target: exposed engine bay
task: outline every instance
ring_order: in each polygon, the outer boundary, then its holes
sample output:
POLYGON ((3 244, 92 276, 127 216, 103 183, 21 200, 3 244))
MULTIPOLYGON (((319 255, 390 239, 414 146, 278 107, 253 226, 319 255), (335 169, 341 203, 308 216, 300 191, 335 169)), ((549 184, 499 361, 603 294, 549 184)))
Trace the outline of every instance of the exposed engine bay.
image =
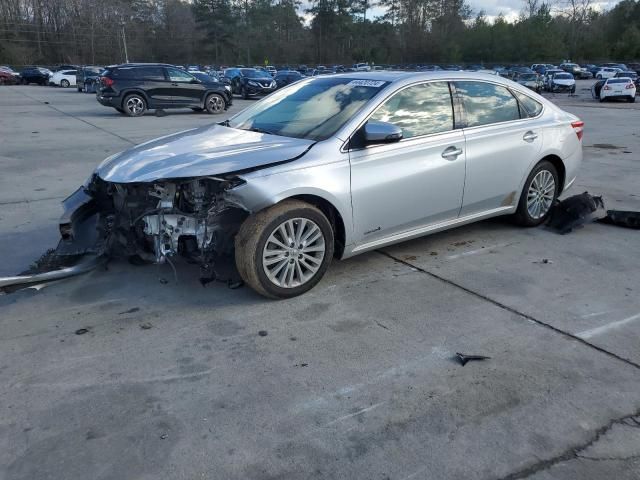
POLYGON ((201 267, 201 278, 206 279, 216 278, 214 267, 220 257, 233 255, 234 237, 249 212, 225 199, 225 191, 244 182, 237 178, 201 177, 194 179, 176 179, 146 183, 115 183, 107 182, 94 175, 86 187, 79 189, 64 202, 65 210, 60 226, 62 239, 55 253, 59 255, 81 255, 89 253, 109 257, 127 257, 134 263, 171 263, 171 257, 179 255, 191 263, 198 263, 201 267))

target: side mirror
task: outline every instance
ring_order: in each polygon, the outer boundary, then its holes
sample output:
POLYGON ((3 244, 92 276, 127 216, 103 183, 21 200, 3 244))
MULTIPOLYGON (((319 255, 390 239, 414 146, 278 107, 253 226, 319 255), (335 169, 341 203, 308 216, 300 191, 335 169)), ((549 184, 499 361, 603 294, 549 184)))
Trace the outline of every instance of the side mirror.
POLYGON ((399 141, 403 138, 403 134, 401 128, 390 123, 372 120, 369 120, 365 125, 364 129, 365 139, 365 143, 368 144, 391 143, 399 141))

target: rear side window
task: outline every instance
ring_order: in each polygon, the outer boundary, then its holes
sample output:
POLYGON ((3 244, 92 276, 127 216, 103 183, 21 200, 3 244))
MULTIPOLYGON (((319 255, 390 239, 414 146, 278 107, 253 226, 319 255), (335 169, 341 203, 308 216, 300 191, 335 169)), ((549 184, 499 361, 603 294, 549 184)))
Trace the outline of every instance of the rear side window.
POLYGON ((453 111, 449 88, 447 82, 430 82, 409 87, 402 90, 394 95, 381 105, 370 118, 374 120, 391 123, 402 129, 404 138, 409 138, 424 135, 439 133, 453 130, 453 111))
POLYGON ((466 81, 455 82, 456 91, 461 95, 466 115, 466 126, 471 127, 491 124, 521 119, 517 100, 508 89, 502 86, 484 82, 466 81))
POLYGON ((137 69, 137 77, 145 80, 162 81, 166 80, 165 79, 164 72, 162 67, 145 67, 137 69))
POLYGON ((516 91, 514 93, 520 103, 521 117, 525 118, 529 117, 530 118, 538 116, 541 112, 543 107, 542 104, 537 101, 526 95, 516 91))

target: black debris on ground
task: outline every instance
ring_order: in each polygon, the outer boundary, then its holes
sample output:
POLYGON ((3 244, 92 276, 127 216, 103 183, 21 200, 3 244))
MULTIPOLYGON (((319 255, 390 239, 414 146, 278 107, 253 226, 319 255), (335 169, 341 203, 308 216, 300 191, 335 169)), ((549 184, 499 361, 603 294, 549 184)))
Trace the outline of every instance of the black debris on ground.
POLYGON ((640 229, 640 212, 630 211, 608 210, 606 216, 597 221, 601 223, 614 225, 634 229, 640 229))
POLYGON ((140 308, 138 307, 134 307, 130 309, 122 312, 119 312, 118 315, 121 315, 133 313, 140 311, 140 308))
POLYGON ((470 361, 481 361, 486 360, 491 358, 491 357, 479 355, 468 355, 457 352, 456 355, 457 358, 460 362, 462 366, 464 366, 470 361))
POLYGON ((85 334, 89 332, 89 329, 87 328, 81 328, 75 331, 76 336, 77 335, 81 335, 85 334))
POLYGON ((266 330, 262 330, 258 332, 258 334, 259 336, 264 337, 268 335, 268 332, 266 330))
POLYGON ((589 222, 594 221, 593 213, 600 208, 604 209, 604 203, 601 196, 592 196, 587 192, 570 197, 564 200, 556 202, 552 207, 547 225, 550 228, 563 235, 571 232, 574 228, 578 228, 589 222))
POLYGON ((147 322, 140 324, 140 328, 144 330, 147 330, 152 328, 153 326, 150 322, 147 322))

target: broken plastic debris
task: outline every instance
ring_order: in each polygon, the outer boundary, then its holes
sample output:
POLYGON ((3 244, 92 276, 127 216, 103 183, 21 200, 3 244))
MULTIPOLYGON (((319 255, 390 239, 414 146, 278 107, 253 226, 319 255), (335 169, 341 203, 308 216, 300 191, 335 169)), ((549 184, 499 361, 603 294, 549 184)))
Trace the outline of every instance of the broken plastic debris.
POLYGON ((592 196, 587 192, 570 197, 562 201, 556 202, 552 207, 547 225, 561 234, 565 234, 569 233, 574 229, 594 220, 593 213, 600 208, 604 209, 604 203, 601 196, 592 196))
POLYGON ((145 322, 140 325, 140 328, 145 330, 150 329, 154 326, 149 322, 145 322))
POLYGON ((456 355, 460 362, 462 366, 464 366, 470 361, 480 361, 488 359, 492 358, 491 357, 478 355, 467 355, 457 352, 456 355))
POLYGON ((640 212, 631 211, 611 210, 607 210, 607 215, 597 221, 602 223, 636 229, 640 229, 640 212))
POLYGON ((268 332, 266 330, 262 330, 258 332, 258 335, 264 337, 268 335, 268 332))
POLYGON ((86 328, 81 328, 75 331, 76 336, 77 335, 82 335, 87 333, 90 331, 86 328))

